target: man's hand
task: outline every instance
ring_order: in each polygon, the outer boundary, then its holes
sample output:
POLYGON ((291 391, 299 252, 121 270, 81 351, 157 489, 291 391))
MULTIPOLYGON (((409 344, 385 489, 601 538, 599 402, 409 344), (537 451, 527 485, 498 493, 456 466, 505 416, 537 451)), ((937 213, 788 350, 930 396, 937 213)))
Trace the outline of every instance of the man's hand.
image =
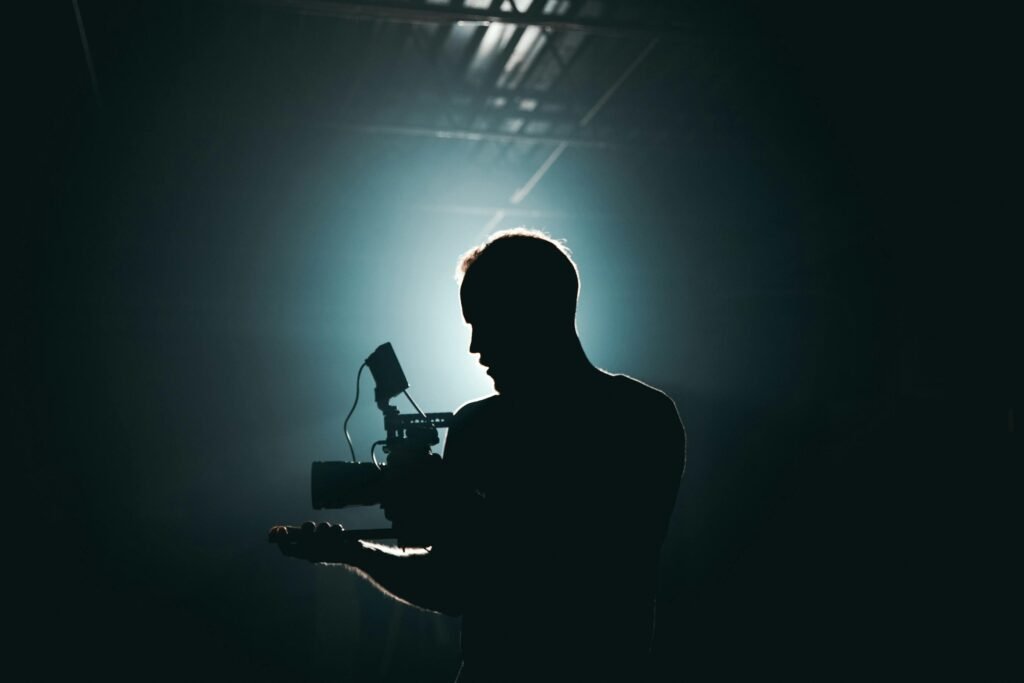
POLYGON ((306 522, 300 527, 276 526, 270 529, 268 541, 277 543, 284 555, 319 563, 335 563, 354 564, 363 548, 359 541, 345 535, 340 524, 306 522))
POLYGON ((401 545, 427 545, 444 531, 449 516, 446 512, 451 505, 450 484, 443 469, 440 456, 433 453, 405 458, 401 451, 391 452, 385 472, 386 481, 381 506, 386 518, 392 523, 401 545))

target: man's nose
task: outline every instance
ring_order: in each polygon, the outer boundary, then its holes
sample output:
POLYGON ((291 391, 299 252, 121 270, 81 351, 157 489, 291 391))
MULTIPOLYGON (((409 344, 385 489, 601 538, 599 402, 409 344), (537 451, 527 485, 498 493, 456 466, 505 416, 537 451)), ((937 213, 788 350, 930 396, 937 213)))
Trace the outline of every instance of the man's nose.
POLYGON ((480 353, 479 344, 479 335, 474 328, 471 332, 471 337, 470 341, 469 352, 472 354, 480 353))
POLYGON ((471 335, 469 351, 471 354, 490 355, 494 350, 494 344, 495 340, 493 332, 487 333, 482 333, 479 329, 474 329, 471 335))

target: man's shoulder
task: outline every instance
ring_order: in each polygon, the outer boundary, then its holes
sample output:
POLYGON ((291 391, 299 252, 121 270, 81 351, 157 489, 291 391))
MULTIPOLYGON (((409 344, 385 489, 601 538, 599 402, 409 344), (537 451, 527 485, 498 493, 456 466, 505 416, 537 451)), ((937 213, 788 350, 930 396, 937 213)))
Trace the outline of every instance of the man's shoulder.
POLYGON ((460 406, 454 413, 453 426, 462 427, 478 422, 494 418, 500 410, 501 398, 497 393, 489 396, 469 401, 460 406))
POLYGON ((449 427, 445 442, 445 458, 453 461, 457 459, 461 460, 460 454, 473 444, 492 438, 492 434, 497 427, 500 419, 500 397, 497 394, 467 402, 459 407, 455 412, 449 427))
MULTIPOLYGON (((599 370, 592 378, 578 387, 580 394, 588 399, 615 409, 652 415, 665 414, 678 415, 677 406, 671 397, 660 389, 628 375, 599 370)), ((477 427, 486 428, 506 418, 510 408, 506 399, 497 393, 486 397, 468 401, 457 409, 454 415, 452 426, 461 430, 477 427)))
POLYGON ((625 374, 613 374, 602 370, 603 380, 610 391, 621 400, 638 407, 646 408, 655 406, 666 409, 670 406, 673 411, 677 410, 675 403, 667 393, 655 387, 640 380, 625 374))
POLYGON ((617 405, 624 406, 623 410, 628 419, 632 419, 647 426, 644 437, 651 439, 649 446, 662 454, 661 461, 667 469, 663 471, 669 479, 676 480, 682 475, 686 460, 686 430, 675 402, 667 393, 644 382, 627 375, 613 375, 609 378, 615 383, 621 400, 617 405))

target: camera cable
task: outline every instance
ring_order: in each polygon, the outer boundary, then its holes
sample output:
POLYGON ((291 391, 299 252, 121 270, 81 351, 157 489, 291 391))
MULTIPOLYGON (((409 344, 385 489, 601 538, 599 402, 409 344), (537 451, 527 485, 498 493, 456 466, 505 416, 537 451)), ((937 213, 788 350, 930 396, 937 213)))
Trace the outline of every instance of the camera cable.
POLYGON ((412 398, 408 392, 408 390, 404 390, 403 393, 412 405, 416 410, 419 415, 426 419, 427 417, 412 398))
POLYGON ((360 383, 361 375, 366 365, 365 361, 360 367, 357 374, 355 400, 348 414, 345 419, 343 427, 346 440, 350 449, 351 457, 353 463, 358 463, 354 447, 348 428, 348 424, 351 417, 355 410, 359 400, 360 390, 360 383))

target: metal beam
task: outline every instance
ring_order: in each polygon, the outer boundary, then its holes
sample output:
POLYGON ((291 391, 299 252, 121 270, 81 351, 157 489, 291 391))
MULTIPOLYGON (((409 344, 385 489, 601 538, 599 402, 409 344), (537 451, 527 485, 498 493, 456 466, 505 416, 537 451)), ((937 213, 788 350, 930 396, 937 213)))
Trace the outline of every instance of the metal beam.
POLYGON ((72 0, 72 4, 75 15, 81 43, 83 50, 87 68, 90 78, 92 90, 98 106, 102 107, 102 101, 100 96, 99 85, 93 62, 90 48, 85 28, 79 6, 78 0, 72 0))
MULTIPOLYGON (((573 219, 604 220, 614 220, 631 219, 647 223, 678 223, 679 209, 673 205, 661 210, 632 210, 619 212, 612 210, 586 210, 526 209, 514 206, 478 206, 453 203, 406 202, 393 202, 387 205, 387 210, 399 212, 415 212, 480 218, 493 217, 499 214, 503 217, 526 221, 568 220, 573 219)), ((354 201, 342 199, 340 205, 348 207, 358 207, 364 205, 354 201)), ((490 232, 482 232, 480 239, 486 236, 490 232)))
MULTIPOLYGON (((688 27, 678 21, 666 20, 656 22, 614 21, 598 18, 565 17, 535 13, 503 12, 499 10, 429 5, 413 5, 386 0, 371 2, 356 0, 248 0, 267 5, 285 8, 307 14, 356 20, 371 19, 402 23, 424 23, 439 24, 463 22, 487 23, 497 22, 527 26, 537 26, 557 31, 580 31, 592 34, 619 37, 686 37, 688 27)), ((537 5, 544 0, 536 0, 537 5)))
MULTIPOLYGON (((260 126, 294 126, 306 128, 344 131, 389 137, 433 138, 439 140, 454 140, 476 142, 530 143, 554 146, 564 145, 571 148, 622 151, 669 148, 676 144, 688 144, 688 139, 684 137, 651 137, 628 141, 612 139, 594 139, 582 137, 564 137, 440 127, 378 124, 339 120, 321 116, 312 117, 297 115, 293 116, 287 114, 264 116, 239 114, 233 116, 235 121, 260 126)), ((221 117, 223 112, 215 108, 198 107, 181 109, 183 114, 221 117)))
MULTIPOLYGON (((626 69, 605 92, 579 122, 578 129, 585 129, 597 114, 617 91, 633 72, 647 57, 653 50, 659 42, 659 38, 653 38, 644 49, 629 65, 626 69)), ((514 192, 509 201, 513 205, 517 205, 529 194, 568 147, 567 142, 562 142, 555 148, 528 181, 514 192)))
MULTIPOLYGON (((510 142, 530 142, 570 147, 611 150, 640 148, 648 146, 642 143, 627 143, 575 137, 569 138, 523 134, 517 134, 457 129, 378 124, 342 124, 330 124, 342 129, 371 134, 473 141, 510 142)), ((651 145, 662 144, 652 142, 651 145)))

